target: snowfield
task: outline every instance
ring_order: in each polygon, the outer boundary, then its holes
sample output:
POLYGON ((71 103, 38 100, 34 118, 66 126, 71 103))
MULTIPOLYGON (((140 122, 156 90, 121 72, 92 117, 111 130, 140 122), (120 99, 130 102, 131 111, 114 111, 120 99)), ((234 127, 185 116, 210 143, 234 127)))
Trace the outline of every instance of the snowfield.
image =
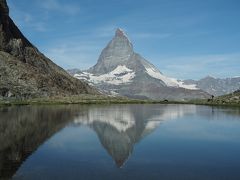
POLYGON ((152 67, 148 66, 149 67, 145 67, 146 71, 148 74, 149 75, 154 78, 158 79, 164 82, 167 86, 171 87, 175 87, 177 88, 179 87, 192 90, 196 90, 199 88, 195 87, 198 85, 194 84, 188 85, 184 84, 184 82, 176 79, 174 78, 170 78, 165 76, 159 72, 159 71, 152 67))
POLYGON ((101 75, 97 76, 93 74, 85 72, 84 72, 81 74, 75 74, 74 77, 83 80, 85 80, 93 84, 106 83, 115 85, 119 85, 124 84, 131 83, 133 78, 135 77, 135 72, 124 65, 119 65, 112 71, 106 74, 101 75))
MULTIPOLYGON (((128 68, 124 65, 119 65, 112 71, 106 74, 98 75, 98 76, 87 72, 83 72, 80 74, 75 74, 74 77, 80 79, 80 80, 84 80, 93 85, 95 84, 106 83, 115 85, 119 85, 131 83, 133 79, 136 75, 134 71, 128 68)), ((146 72, 148 75, 154 78, 158 79, 162 81, 167 85, 165 86, 171 87, 180 88, 179 87, 192 90, 198 90, 197 85, 195 84, 186 85, 183 81, 178 80, 174 78, 170 78, 166 76, 165 76, 159 71, 153 67, 149 66, 145 66, 146 72)))

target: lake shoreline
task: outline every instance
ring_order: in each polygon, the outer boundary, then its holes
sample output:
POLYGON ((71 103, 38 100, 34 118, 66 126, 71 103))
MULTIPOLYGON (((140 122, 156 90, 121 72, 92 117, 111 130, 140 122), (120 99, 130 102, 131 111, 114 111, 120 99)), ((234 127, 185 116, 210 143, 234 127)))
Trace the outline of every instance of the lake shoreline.
POLYGON ((103 96, 95 95, 91 96, 87 95, 81 95, 79 96, 57 97, 38 98, 24 99, 8 99, 0 100, 0 107, 7 106, 13 106, 34 105, 51 105, 72 104, 182 104, 197 105, 218 106, 231 106, 240 107, 240 103, 215 101, 215 100, 209 102, 208 100, 196 100, 182 101, 160 100, 146 100, 132 99, 121 97, 117 97, 103 96))

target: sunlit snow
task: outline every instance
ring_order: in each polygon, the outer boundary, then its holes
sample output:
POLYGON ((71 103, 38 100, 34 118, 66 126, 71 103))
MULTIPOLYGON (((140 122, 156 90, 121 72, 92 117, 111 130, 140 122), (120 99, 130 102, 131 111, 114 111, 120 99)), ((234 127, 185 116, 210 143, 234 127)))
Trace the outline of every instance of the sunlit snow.
POLYGON ((167 77, 162 74, 157 70, 155 68, 148 66, 150 67, 145 67, 147 73, 152 77, 163 81, 167 86, 174 87, 181 87, 187 89, 196 90, 198 89, 195 84, 187 85, 183 83, 185 82, 181 81, 180 81, 176 79, 167 77))
POLYGON ((112 71, 106 74, 100 75, 98 76, 90 73, 84 72, 81 74, 76 74, 73 76, 79 79, 87 80, 92 83, 94 84, 98 84, 103 82, 105 83, 117 85, 129 83, 131 83, 133 78, 135 77, 135 72, 132 70, 128 68, 124 65, 119 65, 112 71))

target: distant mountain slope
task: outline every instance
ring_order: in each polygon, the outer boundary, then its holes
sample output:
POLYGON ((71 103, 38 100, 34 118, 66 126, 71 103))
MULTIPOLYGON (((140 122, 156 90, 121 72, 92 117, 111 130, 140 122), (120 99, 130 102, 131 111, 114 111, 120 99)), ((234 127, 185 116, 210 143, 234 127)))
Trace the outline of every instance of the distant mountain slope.
POLYGON ((113 94, 117 94, 133 98, 148 99, 169 99, 182 100, 186 99, 207 98, 208 94, 196 88, 193 84, 189 85, 185 85, 182 81, 179 81, 173 78, 170 78, 164 75, 153 65, 145 59, 138 54, 134 52, 132 44, 126 35, 121 29, 117 29, 114 37, 103 50, 96 64, 88 70, 81 72, 82 71, 71 70, 68 72, 75 77, 86 81, 97 87, 102 90, 113 94))
POLYGON ((204 78, 197 81, 191 80, 185 80, 184 83, 187 84, 196 84, 197 87, 215 96, 218 96, 231 93, 239 89, 240 89, 240 77, 227 78, 223 79, 211 77, 212 76, 208 76, 204 78))
POLYGON ((61 96, 86 93, 97 93, 97 91, 85 83, 73 78, 65 71, 43 55, 39 52, 37 48, 32 45, 24 36, 9 16, 9 10, 7 5, 6 0, 0 0, 0 97, 14 97, 18 98, 27 97, 25 98, 34 97, 40 97, 61 95, 61 96))

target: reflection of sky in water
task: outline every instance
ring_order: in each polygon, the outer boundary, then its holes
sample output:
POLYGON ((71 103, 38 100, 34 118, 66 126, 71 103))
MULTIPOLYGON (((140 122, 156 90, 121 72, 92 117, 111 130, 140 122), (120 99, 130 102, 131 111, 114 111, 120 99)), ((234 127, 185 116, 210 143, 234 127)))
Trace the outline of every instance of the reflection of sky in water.
POLYGON ((25 161, 17 172, 15 178, 31 178, 36 179, 36 177, 50 178, 71 179, 78 177, 82 179, 114 179, 157 179, 161 178, 166 179, 208 179, 224 179, 225 176, 231 179, 240 179, 240 174, 238 170, 240 166, 239 152, 240 148, 240 118, 239 109, 233 109, 213 108, 205 106, 173 105, 114 105, 110 106, 85 106, 81 108, 82 113, 72 119, 71 123, 53 136, 42 145, 25 161), (122 167, 120 170, 116 167, 122 167))

